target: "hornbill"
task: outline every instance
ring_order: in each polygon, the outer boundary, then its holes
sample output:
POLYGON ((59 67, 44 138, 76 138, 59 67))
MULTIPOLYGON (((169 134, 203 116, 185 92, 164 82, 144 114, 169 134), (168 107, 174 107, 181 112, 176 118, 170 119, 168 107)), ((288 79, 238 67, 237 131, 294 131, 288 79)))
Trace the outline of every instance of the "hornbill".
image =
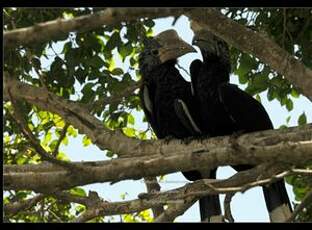
MULTIPOLYGON (((231 68, 228 45, 221 39, 215 36, 208 31, 204 30, 192 21, 192 27, 195 33, 193 40, 193 44, 199 47, 202 53, 203 61, 195 60, 191 63, 190 69, 193 92, 198 101, 199 111, 200 117, 198 122, 203 134, 207 134, 212 137, 213 136, 231 135, 237 133, 245 133, 262 130, 273 129, 272 123, 266 111, 262 105, 250 95, 240 89, 235 85, 229 83, 229 77, 231 68)), ((283 179, 268 186, 262 186, 267 209, 269 213, 271 222, 278 222, 285 221, 291 214, 292 210, 283 179)), ((252 165, 237 165, 232 167, 236 170, 240 171, 252 168, 252 165)))
MULTIPOLYGON (((142 78, 142 83, 139 94, 143 110, 147 119, 156 135, 160 139, 166 139, 173 138, 184 139, 190 137, 197 137, 202 135, 201 129, 198 125, 199 115, 197 101, 192 95, 191 84, 183 79, 175 65, 177 62, 177 58, 187 53, 196 51, 193 47, 182 40, 174 30, 168 30, 159 34, 153 38, 149 38, 144 41, 144 49, 139 58, 139 67, 142 78)), ((201 214, 202 219, 208 218, 215 213, 215 202, 204 203, 200 201, 200 205, 205 205, 205 207, 200 207, 200 210, 209 210, 201 214)), ((204 178, 201 172, 195 170, 182 173, 188 179, 193 181, 204 178)), ((215 196, 208 198, 209 202, 215 196)))

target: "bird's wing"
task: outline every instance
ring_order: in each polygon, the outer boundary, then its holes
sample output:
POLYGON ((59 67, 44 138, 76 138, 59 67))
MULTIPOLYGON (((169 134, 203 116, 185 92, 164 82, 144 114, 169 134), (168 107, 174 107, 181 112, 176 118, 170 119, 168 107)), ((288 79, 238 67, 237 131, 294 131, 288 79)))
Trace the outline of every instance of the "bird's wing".
POLYGON ((218 91, 219 101, 223 104, 224 108, 227 113, 229 117, 236 125, 241 131, 249 132, 261 130, 272 129, 273 127, 272 123, 266 111, 260 102, 259 102, 247 93, 238 88, 237 86, 229 83, 224 83, 218 87, 218 91))
POLYGON ((200 70, 202 67, 203 63, 198 59, 197 59, 193 61, 190 66, 191 83, 191 88, 193 97, 196 93, 196 87, 195 87, 197 84, 198 77, 200 70))

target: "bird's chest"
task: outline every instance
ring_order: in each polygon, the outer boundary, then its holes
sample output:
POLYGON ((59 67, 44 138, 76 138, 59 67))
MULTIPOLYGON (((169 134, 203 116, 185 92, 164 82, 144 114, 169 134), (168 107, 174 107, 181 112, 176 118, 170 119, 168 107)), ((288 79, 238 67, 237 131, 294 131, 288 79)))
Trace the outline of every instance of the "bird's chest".
POLYGON ((164 137, 165 136, 173 136, 178 138, 182 138, 186 135, 186 131, 180 122, 178 116, 177 118, 176 112, 174 108, 174 101, 177 99, 184 99, 186 93, 184 88, 174 85, 168 85, 160 84, 156 91, 154 104, 155 106, 155 111, 156 121, 164 137))

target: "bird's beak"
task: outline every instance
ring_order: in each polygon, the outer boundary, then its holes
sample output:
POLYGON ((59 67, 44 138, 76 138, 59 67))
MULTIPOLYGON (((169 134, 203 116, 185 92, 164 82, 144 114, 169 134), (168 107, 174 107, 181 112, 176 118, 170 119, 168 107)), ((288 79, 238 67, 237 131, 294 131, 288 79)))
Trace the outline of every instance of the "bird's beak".
POLYGON ((177 32, 169 31, 168 32, 164 32, 161 34, 155 37, 155 39, 159 41, 160 46, 159 51, 159 58, 162 64, 163 63, 167 61, 176 59, 188 53, 193 52, 197 52, 195 48, 194 48, 189 44, 181 39, 176 33, 177 32))

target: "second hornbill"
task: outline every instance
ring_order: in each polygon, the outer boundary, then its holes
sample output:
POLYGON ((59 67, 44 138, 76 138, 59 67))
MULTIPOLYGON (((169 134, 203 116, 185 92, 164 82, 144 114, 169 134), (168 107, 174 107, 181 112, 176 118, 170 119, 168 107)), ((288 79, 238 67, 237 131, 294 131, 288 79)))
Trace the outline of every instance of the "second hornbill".
MULTIPOLYGON (((228 45, 224 41, 198 26, 195 22, 191 22, 195 35, 193 39, 193 44, 199 47, 202 53, 203 61, 197 60, 193 61, 190 68, 192 84, 193 84, 193 93, 198 101, 200 118, 199 123, 202 132, 211 136, 217 136, 230 135, 236 133, 245 133, 269 129, 273 129, 272 123, 266 111, 261 103, 245 92, 241 90, 235 85, 229 83, 229 77, 231 68, 228 45)), ((267 209, 272 222, 278 222, 285 221, 291 214, 292 210, 283 179, 266 186, 262 186, 267 209)), ((252 165, 237 165, 232 167, 236 170, 240 171, 252 168, 252 165)))
MULTIPOLYGON (((183 79, 178 70, 175 66, 179 57, 187 53, 196 51, 192 46, 182 40, 174 30, 167 30, 152 38, 149 38, 144 41, 144 49, 139 58, 139 67, 142 78, 142 83, 139 94, 142 106, 146 117, 156 135, 159 139, 168 138, 175 138, 182 139, 202 135, 201 129, 198 125, 199 115, 197 101, 192 95, 191 84, 183 79)), ((219 201, 214 200, 215 196, 208 196, 200 199, 201 220, 213 218, 214 214, 220 214, 219 201)), ((195 171, 183 172, 186 178, 193 181, 204 178, 210 178, 211 176, 195 171)))

